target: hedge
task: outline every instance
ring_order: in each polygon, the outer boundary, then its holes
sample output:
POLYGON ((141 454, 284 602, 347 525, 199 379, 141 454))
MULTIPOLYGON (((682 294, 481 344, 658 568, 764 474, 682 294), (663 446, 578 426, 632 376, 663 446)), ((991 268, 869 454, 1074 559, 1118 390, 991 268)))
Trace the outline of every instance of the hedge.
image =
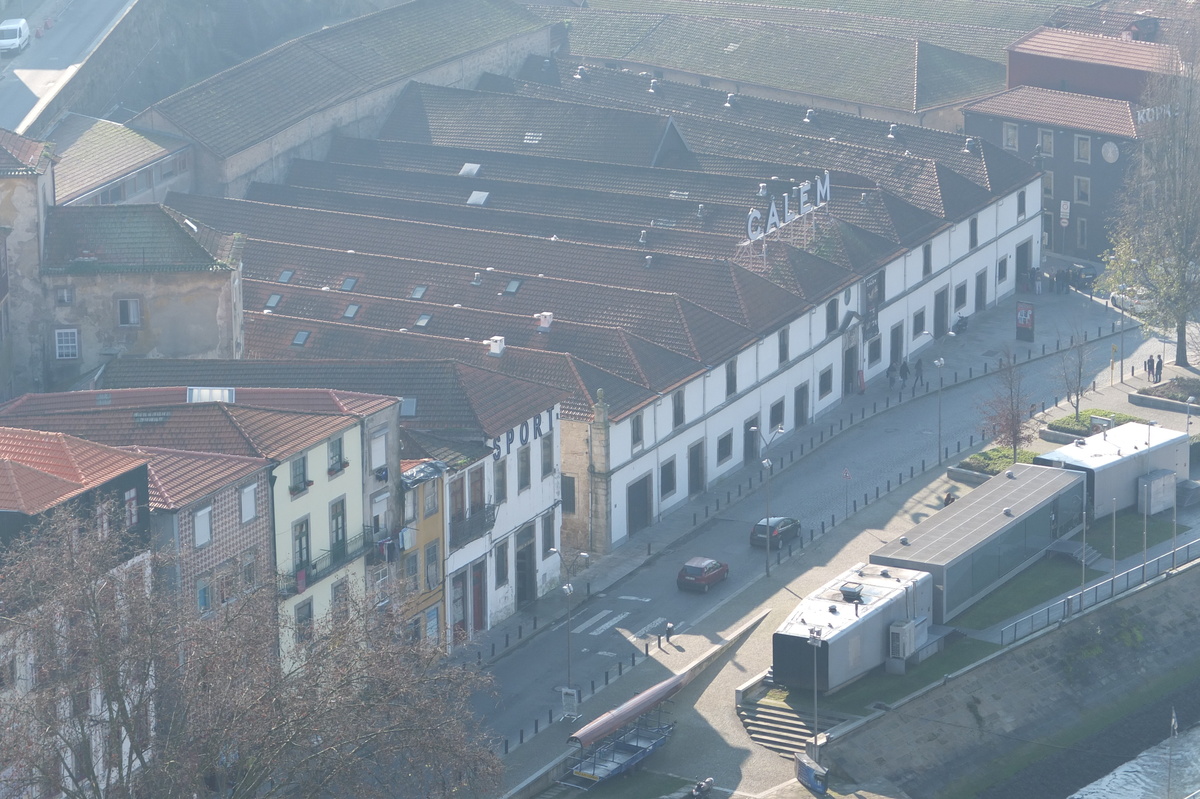
MULTIPOLYGON (((970 456, 958 464, 959 468, 991 475, 996 475, 1013 465, 1012 450, 1008 447, 995 447, 970 456)), ((1019 448, 1017 462, 1022 463, 1032 463, 1037 453, 1019 448)))
POLYGON ((1088 409, 1080 409, 1078 420, 1073 414, 1053 421, 1046 425, 1048 429, 1060 432, 1085 436, 1092 434, 1090 416, 1099 416, 1111 419, 1114 427, 1131 422, 1146 424, 1146 419, 1119 412, 1103 409, 1088 409))
POLYGON ((1174 378, 1170 380, 1139 389, 1138 394, 1174 400, 1186 403, 1188 397, 1200 397, 1200 379, 1194 378, 1174 378))

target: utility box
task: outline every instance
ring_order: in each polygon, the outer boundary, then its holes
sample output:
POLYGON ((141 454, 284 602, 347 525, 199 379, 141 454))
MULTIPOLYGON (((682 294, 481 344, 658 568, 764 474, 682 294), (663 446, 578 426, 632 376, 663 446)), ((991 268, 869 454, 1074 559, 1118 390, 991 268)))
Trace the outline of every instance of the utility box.
POLYGON ((1138 513, 1153 515, 1174 507, 1176 500, 1176 472, 1160 469, 1152 471, 1138 479, 1138 513))

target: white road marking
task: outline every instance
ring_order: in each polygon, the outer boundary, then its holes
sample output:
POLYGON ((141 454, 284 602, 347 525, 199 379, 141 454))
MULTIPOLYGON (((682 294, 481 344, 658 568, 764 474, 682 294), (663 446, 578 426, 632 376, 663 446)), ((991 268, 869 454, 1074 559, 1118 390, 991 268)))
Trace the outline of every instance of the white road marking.
POLYGON ((632 596, 620 596, 617 598, 621 600, 632 601, 636 601, 645 603, 649 603, 653 601, 652 598, 647 598, 632 596))
POLYGON ((598 613, 571 630, 572 634, 579 634, 598 621, 613 612, 609 610, 605 610, 598 613))
POLYGON ((598 651, 597 654, 604 657, 615 657, 616 653, 605 651, 598 651))
POLYGON ((621 613, 609 620, 602 625, 591 631, 590 634, 594 636, 602 634, 617 624, 625 618, 630 615, 627 611, 626 613, 621 613))
POLYGON ((629 636, 630 640, 640 639, 648 635, 653 628, 660 628, 666 622, 666 618, 658 618, 646 625, 636 632, 629 636))

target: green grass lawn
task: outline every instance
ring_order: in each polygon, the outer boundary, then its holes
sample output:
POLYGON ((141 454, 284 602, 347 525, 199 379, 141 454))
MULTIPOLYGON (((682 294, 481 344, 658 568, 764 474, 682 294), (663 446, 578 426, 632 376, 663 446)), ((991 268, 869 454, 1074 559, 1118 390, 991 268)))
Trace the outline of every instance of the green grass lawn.
MULTIPOLYGON (((954 626, 970 630, 981 630, 1014 617, 1024 616, 1036 606, 1066 592, 1079 589, 1081 582, 1081 568, 1079 563, 1064 557, 1044 557, 948 622, 954 626)), ((1088 582, 1103 576, 1104 572, 1088 569, 1086 577, 1088 582)))
MULTIPOLYGON (((870 711, 870 706, 876 702, 892 703, 924 687, 940 681, 944 675, 955 672, 997 651, 1000 646, 973 639, 958 639, 942 652, 917 665, 909 667, 905 675, 888 675, 880 669, 856 681, 849 686, 819 700, 820 708, 828 708, 844 714, 861 715, 870 711)), ((812 705, 811 689, 800 688, 793 690, 777 687, 767 693, 766 699, 810 712, 812 705)))
MULTIPOLYGON (((694 784, 669 775, 656 773, 643 768, 626 776, 618 776, 602 783, 585 793, 589 799, 650 799, 669 795, 694 784)), ((652 768, 654 754, 644 762, 652 768)), ((698 764, 697 773, 703 771, 702 764, 698 764)))
MULTIPOLYGON (((1117 558, 1122 559, 1143 552, 1143 517, 1136 513, 1121 513, 1117 515, 1116 532, 1117 558)), ((1089 525, 1087 533, 1087 544, 1106 557, 1111 557, 1113 534, 1112 515, 1100 519, 1089 525)), ((1165 512, 1158 517, 1149 516, 1146 534, 1146 546, 1151 547, 1170 540, 1172 536, 1172 522, 1169 514, 1165 512)), ((1189 530, 1188 526, 1178 525, 1177 532, 1181 534, 1189 530)), ((1071 540, 1081 540, 1083 536, 1082 531, 1071 540)))

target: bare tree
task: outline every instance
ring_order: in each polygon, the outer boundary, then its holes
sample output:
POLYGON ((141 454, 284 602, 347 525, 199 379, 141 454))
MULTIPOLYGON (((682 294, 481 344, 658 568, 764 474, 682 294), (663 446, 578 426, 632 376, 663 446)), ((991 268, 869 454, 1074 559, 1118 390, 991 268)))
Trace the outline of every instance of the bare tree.
POLYGON ((993 430, 998 442, 1011 448, 1014 462, 1022 445, 1031 441, 1035 434, 1030 421, 1034 407, 1024 383, 1021 370, 1011 349, 1006 347, 1001 357, 1001 361, 993 382, 994 392, 983 400, 980 410, 984 423, 993 430))
POLYGON ((1070 334, 1075 344, 1069 348, 1061 352, 1059 356, 1058 373, 1068 401, 1074 410, 1075 420, 1079 420, 1082 395, 1087 389, 1090 383, 1087 374, 1087 361, 1093 350, 1093 343, 1084 341, 1084 327, 1080 319, 1073 319, 1070 334))
POLYGON ((2 641, 13 659, 0 701, 0 793, 61 791, 71 799, 186 796, 259 797, 435 797, 480 795, 496 789, 502 768, 468 709, 469 698, 486 683, 479 673, 449 664, 440 646, 407 640, 409 606, 387 595, 347 596, 310 633, 280 628, 274 584, 231 598, 205 617, 196 616, 155 578, 163 562, 117 531, 103 536, 71 514, 60 513, 5 550, 0 568, 0 601, 6 627, 2 641))
POLYGON ((1175 329, 1177 364, 1188 365, 1187 324, 1200 306, 1200 110, 1200 87, 1195 69, 1197 50, 1195 9, 1185 4, 1174 4, 1171 41, 1180 47, 1180 61, 1163 62, 1164 74, 1149 83, 1142 102, 1146 121, 1138 126, 1144 142, 1135 155, 1125 191, 1126 207, 1116 225, 1113 250, 1106 257, 1110 268, 1106 281, 1111 289, 1122 283, 1147 287, 1155 302, 1147 314, 1151 322, 1175 329))

